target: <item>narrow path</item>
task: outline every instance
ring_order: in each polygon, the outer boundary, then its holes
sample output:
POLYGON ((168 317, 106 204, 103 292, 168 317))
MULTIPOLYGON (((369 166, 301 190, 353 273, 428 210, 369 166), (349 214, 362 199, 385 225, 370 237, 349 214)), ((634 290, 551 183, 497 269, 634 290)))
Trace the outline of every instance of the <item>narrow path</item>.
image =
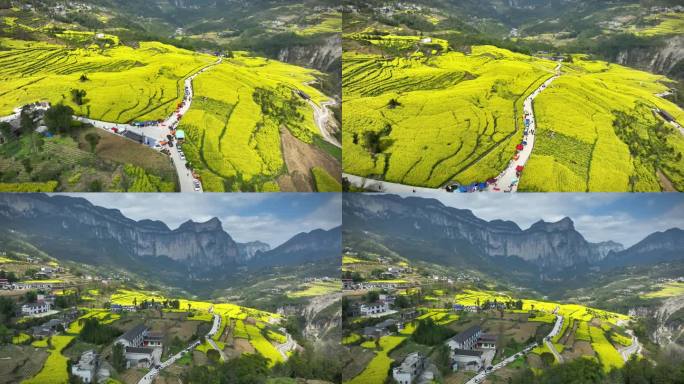
MULTIPOLYGON (((200 340, 196 340, 183 350, 174 355, 170 357, 165 361, 159 364, 159 369, 152 367, 148 373, 139 380, 138 384, 152 384, 155 378, 159 375, 161 371, 173 364, 182 357, 185 353, 189 353, 196 348, 200 344, 200 340)), ((208 340, 219 330, 221 316, 214 314, 214 319, 212 327, 210 331, 206 335, 206 339, 208 340)))
MULTIPOLYGON (((222 318, 219 314, 214 314, 214 322, 211 330, 207 335, 206 340, 215 350, 219 352, 222 361, 226 361, 227 357, 224 351, 217 346, 216 342, 212 338, 218 331, 220 329, 222 318)), ((213 312, 213 308, 209 312, 213 312)))
POLYGON ((330 111, 328 108, 328 106, 337 104, 334 100, 327 101, 322 103, 320 107, 309 98, 308 103, 312 108, 314 113, 314 118, 315 122, 319 129, 321 134, 325 141, 341 149, 341 145, 338 141, 329 131, 327 127, 328 120, 330 119, 330 111))
MULTIPOLYGON (((112 128, 116 128, 119 133, 129 131, 144 137, 143 144, 150 142, 157 142, 166 141, 171 129, 175 128, 186 113, 190 109, 194 93, 192 81, 200 74, 221 63, 223 58, 219 57, 216 62, 206 66, 185 79, 183 91, 184 95, 182 100, 183 106, 174 112, 160 123, 143 127, 139 127, 129 124, 124 124, 102 121, 74 115, 73 119, 93 126, 100 129, 112 132, 112 128)), ((177 174, 180 187, 180 192, 202 192, 202 186, 200 181, 193 178, 192 173, 187 169, 185 160, 181 157, 177 145, 172 147, 164 146, 170 152, 170 156, 177 174)), ((0 122, 7 122, 18 119, 22 108, 16 108, 14 114, 0 118, 0 122)), ((34 109, 47 109, 47 107, 40 106, 34 109)))
MULTIPOLYGON (((561 70, 562 64, 560 61, 555 69, 556 74, 547 80, 528 97, 524 102, 523 107, 523 111, 530 121, 529 126, 524 130, 528 133, 522 139, 527 143, 519 153, 516 160, 511 160, 505 169, 496 178, 496 183, 488 185, 486 190, 494 192, 516 192, 519 178, 517 169, 520 166, 524 167, 530 156, 534 147, 536 124, 533 111, 533 100, 555 80, 561 75, 561 70)), ((413 186, 405 184, 395 183, 378 180, 366 177, 343 173, 343 177, 356 187, 379 192, 410 194, 415 193, 448 192, 443 188, 430 188, 413 186)))

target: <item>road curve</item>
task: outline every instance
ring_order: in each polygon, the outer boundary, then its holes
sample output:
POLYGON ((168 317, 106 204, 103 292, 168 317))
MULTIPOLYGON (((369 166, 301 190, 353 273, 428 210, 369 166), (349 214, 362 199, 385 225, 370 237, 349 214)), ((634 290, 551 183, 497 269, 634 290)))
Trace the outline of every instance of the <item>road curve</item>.
MULTIPOLYGON (((116 123, 92 119, 75 115, 71 117, 75 120, 89 124, 97 128, 111 132, 111 128, 116 128, 119 132, 126 130, 133 132, 137 134, 154 140, 157 142, 166 140, 166 136, 169 134, 170 128, 175 127, 190 108, 194 94, 192 82, 196 76, 221 63, 223 58, 219 57, 217 61, 204 67, 185 79, 183 91, 183 105, 179 110, 175 111, 161 123, 143 127, 139 127, 128 124, 116 123), (189 92, 184 92, 186 88, 189 92)), ((186 161, 181 158, 177 146, 168 148, 170 156, 177 174, 180 187, 180 192, 202 192, 202 187, 200 182, 199 191, 195 191, 195 180, 186 166, 186 161)), ((20 117, 21 108, 16 108, 13 114, 8 116, 0 117, 0 122, 8 122, 16 119, 20 117)), ((46 109, 48 108, 39 107, 35 109, 46 109)))
POLYGON ((286 335, 286 342, 282 344, 277 345, 276 348, 279 352, 285 361, 289 358, 286 352, 296 349, 298 345, 297 344, 292 337, 285 328, 280 328, 280 331, 286 335))
POLYGON ((487 190, 494 192, 517 192, 519 178, 517 168, 524 167, 532 154, 536 136, 536 120, 534 114, 533 103, 534 99, 556 79, 560 76, 562 63, 560 61, 555 69, 556 74, 548 79, 527 98, 525 100, 523 104, 523 111, 525 118, 529 120, 529 125, 523 129, 528 133, 522 137, 526 144, 521 151, 517 152, 516 159, 511 160, 505 170, 496 177, 496 182, 488 186, 487 190))
MULTIPOLYGON (((151 384, 161 371, 173 364, 182 357, 185 353, 189 353, 196 348, 200 344, 200 340, 196 340, 183 350, 172 356, 162 363, 159 364, 159 369, 152 367, 148 373, 139 380, 138 384, 151 384)), ((221 319, 219 315, 214 314, 214 319, 212 327, 210 331, 205 335, 206 339, 208 340, 216 333, 219 328, 221 319)))
POLYGON ((334 105, 337 103, 333 100, 328 101, 321 103, 320 107, 309 98, 308 103, 312 108, 314 113, 314 120, 319 129, 320 132, 325 141, 341 149, 341 145, 335 137, 331 134, 327 128, 327 123, 330 118, 330 111, 328 108, 329 105, 334 105))
MULTIPOLYGON (((522 354, 526 354, 539 345, 535 342, 534 342, 521 351, 506 358, 495 365, 493 365, 491 370, 480 372, 470 379, 466 384, 477 384, 482 382, 487 376, 513 362, 522 354)), ((559 333, 562 328, 563 320, 563 316, 556 315, 556 321, 552 330, 544 339, 544 343, 548 343, 550 339, 559 333)), ((552 354, 555 350, 554 356, 557 352, 551 342, 550 350, 551 348, 552 354)), ((562 362, 562 358, 559 354, 557 357, 558 361, 562 362)))
POLYGON ((556 315, 556 321, 552 330, 551 333, 544 338, 544 343, 554 356, 556 360, 561 363, 565 360, 563 358, 560 354, 555 347, 555 346, 551 340, 554 337, 559 333, 562 328, 562 325, 564 320, 563 316, 556 315))
MULTIPOLYGON (((498 192, 496 191, 513 192, 517 192, 517 167, 525 165, 531 154, 534 143, 534 132, 536 128, 536 124, 533 113, 532 101, 556 79, 560 76, 562 62, 559 62, 555 70, 556 74, 548 79, 525 100, 523 106, 525 111, 531 118, 531 125, 526 129, 529 134, 522 139, 528 142, 520 153, 518 160, 511 160, 507 166, 497 177, 497 183, 488 186, 487 191, 498 192)), ((346 173, 343 173, 343 178, 346 178, 353 186, 366 189, 370 191, 407 194, 413 193, 448 192, 443 188, 432 188, 420 187, 397 183, 388 182, 346 173)))
POLYGON ((641 354, 641 346, 639 342, 637 337, 632 330, 625 331, 632 336, 632 342, 630 346, 624 347, 619 349, 619 353, 620 353, 624 361, 627 362, 631 356, 636 353, 637 355, 641 354))

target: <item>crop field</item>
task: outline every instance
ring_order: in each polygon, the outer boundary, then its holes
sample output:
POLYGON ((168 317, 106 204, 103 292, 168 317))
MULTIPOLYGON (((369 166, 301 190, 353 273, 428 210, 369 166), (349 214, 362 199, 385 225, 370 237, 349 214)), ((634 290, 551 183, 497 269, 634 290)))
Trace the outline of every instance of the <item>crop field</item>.
POLYGON ((647 298, 664 298, 684 295, 684 283, 680 282, 671 282, 663 285, 657 290, 646 294, 641 296, 647 298))
POLYGON ((684 14, 680 13, 666 13, 668 14, 656 15, 651 16, 649 21, 655 24, 635 32, 639 35, 647 36, 668 35, 680 34, 684 29, 684 14))
POLYGON ((474 46, 470 54, 451 52, 425 57, 383 57, 378 55, 345 52, 343 59, 343 147, 343 168, 347 173, 415 186, 438 187, 450 181, 466 184, 495 177, 503 170, 515 151, 515 146, 522 137, 521 118, 522 100, 540 84, 553 75, 554 62, 523 55, 490 46, 474 46))
MULTIPOLYGON (((379 342, 381 349, 380 351, 376 351, 376 355, 361 373, 346 383, 353 384, 382 383, 385 381, 392 360, 388 355, 391 351, 400 345, 407 337, 402 336, 384 336, 380 338, 379 342)), ((362 346, 369 348, 375 348, 375 343, 371 341, 371 345, 366 345, 362 344, 362 346)))
POLYGON ((684 112, 671 102, 654 95, 669 89, 663 83, 667 81, 665 77, 602 62, 584 60, 583 56, 573 56, 573 62, 564 64, 562 75, 534 101, 535 115, 537 122, 535 146, 520 183, 519 190, 530 191, 650 192, 663 190, 657 173, 664 175, 677 190, 684 190, 684 137, 673 127, 654 115, 653 110, 657 108, 668 112, 681 122, 684 118, 684 112))
POLYGON ((594 326, 590 326, 589 331, 591 339, 591 344, 593 349, 596 353, 605 371, 608 372, 613 368, 621 367, 624 363, 620 354, 607 339, 602 329, 594 326))
POLYGON ((286 126, 294 136, 303 142, 311 144, 319 133, 314 121, 312 109, 292 90, 302 90, 315 102, 320 103, 327 98, 320 92, 304 83, 314 80, 314 71, 276 61, 248 56, 242 53, 236 53, 234 58, 224 60, 222 64, 198 76, 193 83, 195 95, 192 106, 181 122, 181 126, 187 133, 184 151, 202 178, 204 189, 208 191, 272 190, 277 189, 272 181, 279 175, 285 172, 279 129, 281 125, 286 126))
POLYGON ((316 281, 305 285, 302 290, 293 291, 288 293, 288 297, 307 297, 320 296, 331 293, 339 291, 341 288, 341 283, 338 281, 316 281))
POLYGON ((341 185, 334 177, 329 174, 322 168, 318 167, 315 167, 311 170, 314 177, 314 181, 316 186, 316 191, 321 192, 336 192, 341 191, 341 185))
MULTIPOLYGON (((53 348, 48 350, 49 355, 41 371, 34 377, 23 381, 22 384, 62 384, 68 382, 67 364, 68 360, 66 357, 61 354, 61 351, 69 345, 75 337, 70 335, 59 335, 50 337, 53 348)), ((44 347, 48 347, 46 343, 44 347)))
POLYGON ((1 39, 0 44, 7 49, 0 53, 0 115, 10 115, 14 108, 38 101, 62 102, 72 107, 77 114, 99 120, 124 123, 134 120, 155 120, 165 118, 176 108, 176 104, 182 99, 184 78, 216 60, 210 55, 195 53, 155 42, 141 42, 139 49, 119 45, 104 49, 68 48, 64 46, 45 43, 1 39), (76 105, 70 96, 72 88, 86 90, 86 99, 83 105, 76 105), (81 81, 81 75, 86 75, 87 80, 81 81))

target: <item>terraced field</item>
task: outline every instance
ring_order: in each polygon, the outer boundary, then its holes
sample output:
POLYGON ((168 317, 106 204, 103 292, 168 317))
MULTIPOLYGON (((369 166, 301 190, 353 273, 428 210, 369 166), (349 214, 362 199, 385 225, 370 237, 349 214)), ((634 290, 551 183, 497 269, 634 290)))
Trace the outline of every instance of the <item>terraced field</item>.
POLYGON ((514 154, 516 145, 522 137, 522 100, 553 74, 554 62, 518 54, 491 46, 474 46, 469 54, 454 52, 386 58, 376 54, 345 52, 343 59, 343 121, 344 171, 351 174, 415 186, 438 187, 450 181, 466 184, 486 180, 499 174, 514 154))
POLYGON ((0 53, 0 116, 9 115, 14 108, 33 102, 44 100, 54 103, 63 102, 73 108, 77 114, 98 120, 123 123, 135 120, 154 120, 166 118, 176 107, 183 94, 183 78, 216 60, 209 55, 196 53, 155 42, 141 42, 139 48, 116 46, 109 48, 70 48, 61 45, 5 39, 0 39, 0 44, 6 49, 0 53), (70 96, 72 88, 86 90, 86 99, 82 106, 76 105, 70 96), (88 80, 81 81, 81 75, 86 75, 88 80))
POLYGON ((314 71, 276 61, 248 56, 242 53, 236 53, 234 58, 225 60, 222 64, 197 77, 194 82, 195 97, 192 105, 180 124, 187 134, 184 149, 188 158, 202 177, 204 189, 208 191, 240 190, 269 191, 279 190, 274 178, 286 172, 279 129, 283 125, 300 141, 312 145, 320 133, 314 121, 312 110, 294 90, 302 91, 318 104, 327 99, 323 94, 305 83, 314 80, 314 71), (222 88, 216 84, 226 84, 222 88))
POLYGON ((562 75, 534 101, 537 126, 535 146, 520 183, 519 190, 534 191, 641 191, 660 191, 664 189, 661 178, 665 178, 678 190, 684 190, 684 138, 678 130, 654 115, 653 109, 661 109, 671 114, 680 122, 684 119, 684 112, 672 103, 654 95, 667 90, 664 77, 607 63, 586 60, 581 56, 573 56, 573 63, 564 63, 562 75))

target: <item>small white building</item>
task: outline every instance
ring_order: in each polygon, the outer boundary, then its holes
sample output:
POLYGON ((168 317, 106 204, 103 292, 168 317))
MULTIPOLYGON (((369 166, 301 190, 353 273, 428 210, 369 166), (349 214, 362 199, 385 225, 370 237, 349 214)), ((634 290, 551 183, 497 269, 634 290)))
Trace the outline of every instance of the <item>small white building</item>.
POLYGON ((98 360, 97 359, 97 355, 94 350, 90 350, 83 353, 80 358, 79 363, 72 365, 71 370, 72 375, 76 376, 80 378, 82 382, 87 383, 91 383, 97 371, 98 360))
POLYGON ((447 344, 452 351, 456 349, 460 349, 467 350, 473 349, 476 345, 482 333, 480 326, 473 326, 456 335, 447 341, 447 344))
POLYGON ((34 315, 48 312, 51 308, 50 304, 46 302, 38 302, 34 303, 30 303, 22 305, 21 310, 23 315, 34 315))
POLYGON ((360 311, 361 315, 365 316, 377 314, 386 312, 390 309, 386 302, 376 302, 374 303, 362 304, 360 307, 360 311))
POLYGON ((406 357, 400 366, 393 368, 392 372, 393 378, 398 384, 412 384, 421 374, 425 368, 426 359, 418 352, 413 352, 406 357))
POLYGON ((452 351, 451 355, 452 367, 453 371, 463 370, 466 371, 473 371, 477 372, 484 366, 483 357, 484 352, 475 350, 470 350, 456 349, 452 351))

